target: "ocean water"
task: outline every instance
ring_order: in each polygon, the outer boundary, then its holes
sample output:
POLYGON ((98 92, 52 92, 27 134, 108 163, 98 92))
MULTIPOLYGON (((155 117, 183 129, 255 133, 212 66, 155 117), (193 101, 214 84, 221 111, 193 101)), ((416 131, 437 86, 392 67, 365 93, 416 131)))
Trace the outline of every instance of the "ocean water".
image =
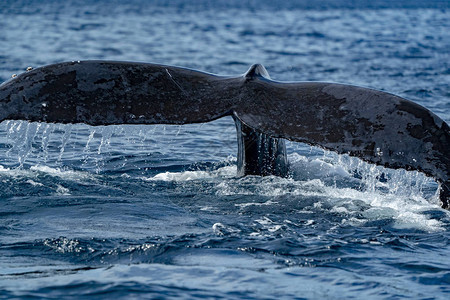
MULTIPOLYGON (((236 177, 236 133, 232 118, 224 118, 210 123, 179 126, 106 126, 68 125, 6 121, 0 123, 0 298, 90 298, 97 299, 132 298, 319 299, 365 298, 370 299, 448 299, 450 295, 450 213, 438 207, 437 183, 417 172, 388 170, 300 143, 287 143, 292 172, 291 178, 249 176, 244 178, 236 177)), ((0 82, 28 68, 63 61, 95 59, 150 62, 188 67, 219 74, 243 74, 252 63, 263 63, 274 80, 296 81, 316 80, 354 84, 388 91, 419 103, 450 123, 450 1, 444 1, 235 1, 138 1, 93 1, 5 0, 0 3, 0 82)))

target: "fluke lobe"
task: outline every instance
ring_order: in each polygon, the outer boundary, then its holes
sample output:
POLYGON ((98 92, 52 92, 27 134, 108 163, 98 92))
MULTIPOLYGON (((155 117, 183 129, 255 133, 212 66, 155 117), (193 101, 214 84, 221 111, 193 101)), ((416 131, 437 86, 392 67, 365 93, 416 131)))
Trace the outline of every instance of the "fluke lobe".
POLYGON ((450 208, 450 130, 448 124, 427 109, 415 103, 388 93, 355 86, 318 82, 277 82, 270 79, 264 67, 260 65, 253 65, 246 74, 236 77, 215 75, 178 67, 142 63, 99 61, 81 61, 60 63, 30 70, 0 85, 0 121, 7 119, 67 123, 84 123, 92 125, 131 124, 181 124, 206 122, 230 115, 235 119, 238 137, 238 172, 242 175, 271 175, 286 176, 288 169, 284 139, 301 142, 357 157, 365 161, 390 168, 401 168, 420 171, 435 178, 440 184, 440 199, 443 208, 450 208))

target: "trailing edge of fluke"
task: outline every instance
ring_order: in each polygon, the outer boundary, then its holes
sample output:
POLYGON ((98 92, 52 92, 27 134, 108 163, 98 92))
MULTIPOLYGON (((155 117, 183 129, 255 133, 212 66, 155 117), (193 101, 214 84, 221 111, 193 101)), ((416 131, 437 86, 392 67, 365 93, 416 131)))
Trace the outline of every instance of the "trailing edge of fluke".
POLYGON ((92 125, 131 124, 181 124, 206 122, 230 115, 234 117, 238 131, 238 168, 241 174, 267 175, 272 174, 283 176, 287 171, 287 162, 283 138, 316 146, 357 157, 365 161, 390 168, 401 168, 420 171, 435 178, 440 184, 440 198, 443 208, 450 208, 450 130, 448 124, 427 109, 415 103, 391 94, 366 88, 340 84, 316 82, 272 82, 263 66, 254 64, 245 75, 234 77, 219 76, 179 67, 142 63, 99 61, 81 61, 60 63, 29 70, 0 85, 0 121, 7 119, 65 123, 84 123, 92 125))

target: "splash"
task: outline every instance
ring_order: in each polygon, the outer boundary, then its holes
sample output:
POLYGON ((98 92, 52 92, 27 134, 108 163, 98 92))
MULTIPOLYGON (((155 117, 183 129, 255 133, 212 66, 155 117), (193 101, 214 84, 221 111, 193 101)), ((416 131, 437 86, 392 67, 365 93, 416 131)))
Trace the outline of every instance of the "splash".
MULTIPOLYGON (((174 182, 196 194, 206 194, 211 197, 243 199, 233 204, 239 210, 260 209, 270 211, 280 211, 286 201, 304 211, 338 214, 344 223, 359 224, 386 218, 393 220, 399 228, 416 228, 428 231, 442 230, 443 226, 441 222, 432 218, 425 212, 438 210, 437 183, 418 172, 410 172, 403 170, 392 170, 368 164, 355 158, 303 146, 302 151, 293 151, 289 156, 292 174, 291 178, 249 176, 242 178, 236 178, 236 158, 229 157, 216 166, 205 170, 174 172, 162 172, 152 176, 145 176, 145 168, 139 175, 122 173, 123 180, 141 180, 149 182, 174 182), (300 201, 309 200, 300 206, 292 201, 300 201)), ((132 167, 141 168, 142 162, 148 163, 139 157, 143 152, 160 155, 154 159, 179 156, 177 162, 186 163, 188 153, 198 150, 199 144, 210 143, 209 138, 196 143, 184 137, 194 127, 168 126, 108 126, 92 127, 84 125, 61 125, 11 121, 2 123, 7 136, 0 140, 7 150, 6 160, 0 167, 0 176, 20 177, 36 188, 43 183, 39 176, 45 175, 73 182, 95 181, 100 185, 105 184, 92 171, 97 174, 106 169, 108 160, 120 162, 109 165, 115 167, 133 163, 132 167)), ((51 185, 58 195, 71 194, 66 188, 51 185)), ((202 124, 201 132, 209 129, 210 124, 202 124)), ((220 153, 216 153, 214 159, 218 158, 220 153)))
POLYGON ((215 188, 216 196, 257 196, 256 200, 235 204, 242 209, 248 209, 252 207, 267 207, 268 211, 280 210, 286 203, 287 198, 294 207, 291 198, 301 202, 305 199, 317 199, 313 202, 300 205, 300 209, 317 213, 326 214, 331 213, 341 215, 343 223, 356 226, 370 222, 389 219, 393 221, 396 228, 413 228, 430 232, 441 231, 445 229, 445 224, 427 212, 434 211, 440 211, 450 217, 450 213, 439 208, 438 203, 437 185, 433 180, 418 172, 401 170, 393 170, 370 165, 355 158, 339 156, 333 153, 326 153, 321 156, 306 157, 295 153, 289 157, 293 174, 292 178, 266 177, 249 176, 238 180, 219 180, 215 188))

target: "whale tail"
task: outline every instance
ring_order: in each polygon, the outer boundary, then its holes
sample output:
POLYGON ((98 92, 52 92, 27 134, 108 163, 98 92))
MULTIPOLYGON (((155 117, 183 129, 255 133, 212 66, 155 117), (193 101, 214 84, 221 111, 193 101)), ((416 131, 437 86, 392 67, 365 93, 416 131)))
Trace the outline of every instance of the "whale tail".
POLYGON ((274 138, 282 138, 317 146, 340 153, 357 157, 367 162, 395 169, 418 170, 436 179, 440 184, 440 198, 442 208, 450 208, 450 126, 429 110, 415 103, 392 94, 371 89, 341 84, 317 82, 301 82, 287 83, 271 81, 266 77, 258 74, 246 82, 243 102, 234 109, 235 116, 244 124, 274 138))
POLYGON ((237 90, 227 87, 235 85, 236 79, 218 76, 177 67, 139 63, 96 61, 83 61, 54 64, 25 72, 0 86, 0 121, 4 119, 23 119, 31 121, 37 121, 61 123, 85 123, 91 125, 132 124, 181 124, 207 122, 229 114, 237 94, 237 90))
POLYGON ((365 161, 390 168, 401 168, 420 171, 435 178, 441 184, 440 199, 444 208, 450 208, 450 130, 448 124, 424 107, 395 95, 375 90, 347 85, 317 82, 282 83, 271 80, 266 70, 260 65, 255 65, 243 76, 225 77, 177 67, 140 63, 97 61, 68 62, 38 68, 22 74, 0 85, 0 121, 7 119, 67 123, 84 123, 92 125, 131 124, 181 124, 207 122, 230 114, 234 117, 241 140, 238 156, 243 158, 238 162, 242 174, 283 175, 288 171, 283 139, 301 142, 357 157, 365 161))

